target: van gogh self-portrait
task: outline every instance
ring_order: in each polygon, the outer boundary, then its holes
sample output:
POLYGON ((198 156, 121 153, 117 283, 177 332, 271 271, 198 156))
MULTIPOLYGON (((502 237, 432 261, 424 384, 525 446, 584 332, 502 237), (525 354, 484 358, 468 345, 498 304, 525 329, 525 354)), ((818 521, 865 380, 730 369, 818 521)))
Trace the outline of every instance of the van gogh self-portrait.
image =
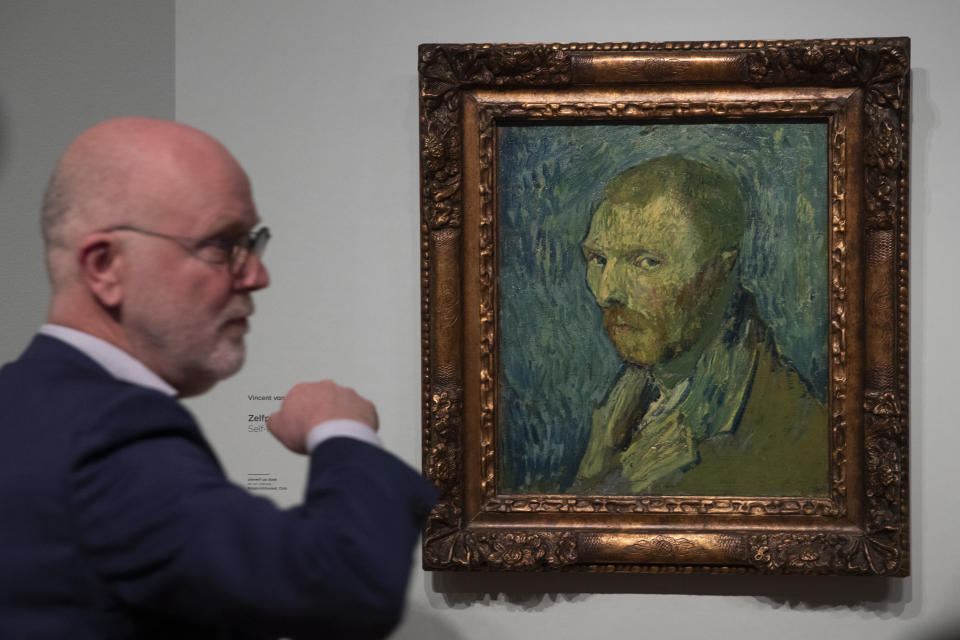
POLYGON ((649 125, 509 128, 500 135, 500 274, 501 334, 500 487, 502 491, 617 495, 715 495, 798 496, 825 495, 827 487, 826 337, 826 127, 816 124, 742 124, 734 125, 649 125))

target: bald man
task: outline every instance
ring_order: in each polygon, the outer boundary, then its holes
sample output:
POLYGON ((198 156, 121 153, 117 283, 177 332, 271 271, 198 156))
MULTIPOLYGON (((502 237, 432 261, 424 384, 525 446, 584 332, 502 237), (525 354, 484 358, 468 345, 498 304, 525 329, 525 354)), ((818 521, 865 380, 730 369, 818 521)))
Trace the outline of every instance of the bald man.
POLYGON ((64 153, 50 181, 43 205, 42 226, 52 292, 47 321, 20 359, 0 368, 0 406, 4 406, 0 459, 0 638, 142 638, 323 637, 380 638, 399 620, 418 530, 434 496, 430 484, 380 447, 375 406, 352 391, 328 381, 294 386, 268 424, 271 433, 293 452, 310 454, 310 473, 303 505, 285 512, 229 483, 195 421, 176 399, 203 393, 242 367, 253 293, 270 283, 261 257, 270 233, 260 224, 246 174, 225 148, 203 132, 172 122, 133 118, 106 121, 83 133, 64 153))
POLYGON ((576 493, 771 496, 826 495, 828 450, 826 409, 798 372, 779 353, 772 334, 758 314, 753 296, 741 287, 737 265, 746 215, 737 182, 710 166, 676 155, 654 158, 624 171, 606 184, 605 197, 594 214, 583 245, 587 285, 603 312, 604 328, 625 364, 602 406, 594 413, 589 442, 572 491, 576 493))

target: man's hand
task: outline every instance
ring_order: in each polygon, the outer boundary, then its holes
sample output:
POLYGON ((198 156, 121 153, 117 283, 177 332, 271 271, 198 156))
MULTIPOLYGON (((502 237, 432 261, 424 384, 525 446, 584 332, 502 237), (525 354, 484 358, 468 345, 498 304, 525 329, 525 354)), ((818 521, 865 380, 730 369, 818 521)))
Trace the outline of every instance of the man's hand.
POLYGON ((376 431, 378 427, 378 418, 374 405, 350 388, 342 387, 329 380, 319 382, 298 384, 292 388, 283 401, 280 410, 272 414, 267 421, 268 430, 285 446, 296 453, 306 453, 306 438, 312 428, 324 422, 337 419, 350 419, 367 425, 376 431))

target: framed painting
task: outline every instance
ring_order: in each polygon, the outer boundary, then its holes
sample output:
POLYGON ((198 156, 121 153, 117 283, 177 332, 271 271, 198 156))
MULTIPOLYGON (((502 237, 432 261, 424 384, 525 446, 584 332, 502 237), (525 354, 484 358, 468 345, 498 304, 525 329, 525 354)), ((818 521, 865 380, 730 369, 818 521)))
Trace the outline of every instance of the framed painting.
POLYGON ((422 246, 424 471, 442 492, 425 530, 423 563, 430 570, 498 570, 689 571, 905 575, 909 574, 907 488, 907 248, 909 39, 668 43, 478 45, 422 45, 419 50, 422 246))

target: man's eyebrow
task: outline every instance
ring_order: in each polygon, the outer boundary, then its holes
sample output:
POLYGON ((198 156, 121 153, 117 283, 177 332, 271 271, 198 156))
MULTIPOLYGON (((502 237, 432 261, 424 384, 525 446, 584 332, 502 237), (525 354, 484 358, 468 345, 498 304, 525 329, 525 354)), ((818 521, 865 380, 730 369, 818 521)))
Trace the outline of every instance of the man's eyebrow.
POLYGON ((253 224, 248 226, 245 222, 234 219, 225 219, 218 221, 212 226, 211 230, 207 235, 213 236, 234 234, 239 235, 246 233, 260 225, 261 221, 258 217, 253 224))
MULTIPOLYGON (((642 246, 629 249, 623 252, 618 252, 614 250, 615 254, 623 258, 630 260, 634 259, 640 256, 651 256, 662 259, 660 252, 648 249, 642 246)), ((603 256, 607 256, 609 249, 584 242, 581 247, 584 254, 595 254, 603 256)))

